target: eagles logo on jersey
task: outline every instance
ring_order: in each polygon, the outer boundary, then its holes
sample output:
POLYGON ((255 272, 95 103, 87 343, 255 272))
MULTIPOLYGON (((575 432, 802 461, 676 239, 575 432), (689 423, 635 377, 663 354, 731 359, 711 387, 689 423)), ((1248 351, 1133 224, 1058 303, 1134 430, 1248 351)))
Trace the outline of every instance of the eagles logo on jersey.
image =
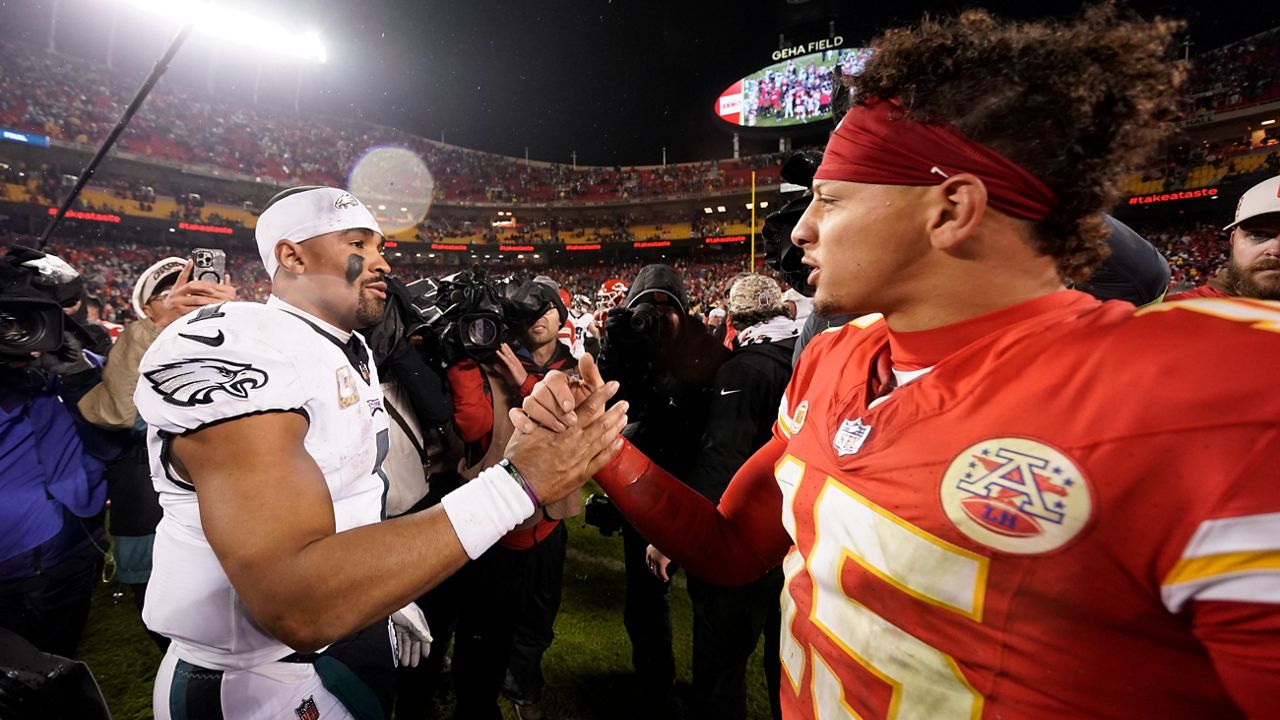
POLYGON ((220 391, 231 397, 246 400, 250 391, 264 387, 268 381, 267 373, 248 364, 210 358, 193 358, 188 360, 166 363, 154 370, 143 373, 156 391, 168 403, 183 407, 212 404, 215 393, 220 391))

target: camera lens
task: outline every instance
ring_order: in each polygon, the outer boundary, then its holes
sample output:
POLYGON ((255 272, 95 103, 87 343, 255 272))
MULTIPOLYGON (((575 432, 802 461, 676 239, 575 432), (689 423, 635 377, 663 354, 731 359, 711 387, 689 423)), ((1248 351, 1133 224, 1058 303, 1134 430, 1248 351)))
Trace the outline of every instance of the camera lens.
POLYGON ((642 335, 649 335, 653 324, 652 319, 648 314, 633 314, 629 325, 634 333, 642 335))
POLYGON ((40 315, 34 314, 21 316, 5 311, 0 311, 0 344, 11 347, 21 347, 32 343, 44 334, 45 326, 44 318, 40 315))
POLYGON ((466 337, 471 346, 488 347, 496 344, 499 336, 499 329, 498 324, 492 317, 476 317, 468 320, 466 326, 466 337))

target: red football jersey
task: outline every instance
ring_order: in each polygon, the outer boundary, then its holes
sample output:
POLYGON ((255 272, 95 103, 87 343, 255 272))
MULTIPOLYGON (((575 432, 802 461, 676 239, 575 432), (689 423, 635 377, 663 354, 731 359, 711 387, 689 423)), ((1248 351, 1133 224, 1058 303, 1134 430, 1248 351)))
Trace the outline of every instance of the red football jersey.
MULTIPOLYGON (((885 322, 872 319, 821 335, 806 350, 783 400, 774 447, 786 446, 774 470, 782 495, 782 521, 795 544, 785 559, 782 702, 788 718, 1219 718, 1276 716, 1280 684, 1280 398, 1269 385, 1280 362, 1280 304, 1234 299, 1207 299, 1153 306, 1136 314, 1127 303, 1101 303, 1077 292, 1060 292, 948 328, 895 337, 918 348, 952 348, 930 370, 873 405, 891 343, 885 322)), ((760 478, 744 478, 736 495, 760 478)))
POLYGON ((1199 298, 1219 298, 1232 297, 1225 292, 1208 284, 1205 284, 1164 298, 1168 302, 1199 298))

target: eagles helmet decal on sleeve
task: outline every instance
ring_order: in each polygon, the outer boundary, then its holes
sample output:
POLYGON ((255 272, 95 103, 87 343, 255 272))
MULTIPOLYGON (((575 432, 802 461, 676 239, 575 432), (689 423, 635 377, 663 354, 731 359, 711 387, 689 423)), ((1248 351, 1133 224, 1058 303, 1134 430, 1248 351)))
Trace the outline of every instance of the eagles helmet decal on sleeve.
POLYGON ((182 407, 213 404, 217 392, 241 400, 247 399, 251 391, 262 388, 267 384, 269 377, 267 373, 248 364, 212 358, 193 358, 180 361, 166 363, 154 370, 145 372, 144 376, 165 402, 182 407))

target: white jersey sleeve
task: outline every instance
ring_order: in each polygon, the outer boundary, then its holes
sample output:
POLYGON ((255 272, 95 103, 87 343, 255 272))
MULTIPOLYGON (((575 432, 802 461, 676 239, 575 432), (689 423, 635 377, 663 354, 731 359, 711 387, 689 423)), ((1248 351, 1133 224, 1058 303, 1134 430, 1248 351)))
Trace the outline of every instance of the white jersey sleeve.
POLYGON ((134 401, 145 423, 167 434, 183 434, 217 422, 264 412, 295 411, 307 415, 304 408, 310 395, 291 357, 278 345, 296 329, 281 324, 298 322, 260 304, 236 302, 209 306, 185 316, 164 330, 142 359, 134 401))

